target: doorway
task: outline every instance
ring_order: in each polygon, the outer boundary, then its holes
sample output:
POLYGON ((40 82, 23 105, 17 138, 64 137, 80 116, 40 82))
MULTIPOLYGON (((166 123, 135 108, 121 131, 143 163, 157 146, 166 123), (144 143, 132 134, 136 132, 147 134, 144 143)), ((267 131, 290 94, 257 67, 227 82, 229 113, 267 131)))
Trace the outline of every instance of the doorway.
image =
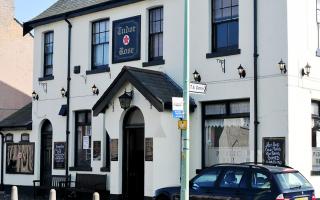
POLYGON ((52 167, 52 126, 50 122, 51 121, 46 120, 43 124, 41 130, 41 155, 40 174, 40 181, 41 185, 46 185, 50 183, 51 183, 52 167))
POLYGON ((133 108, 128 111, 124 119, 123 128, 123 178, 122 182, 124 199, 129 200, 144 199, 144 138, 144 120, 143 115, 138 108, 133 108))

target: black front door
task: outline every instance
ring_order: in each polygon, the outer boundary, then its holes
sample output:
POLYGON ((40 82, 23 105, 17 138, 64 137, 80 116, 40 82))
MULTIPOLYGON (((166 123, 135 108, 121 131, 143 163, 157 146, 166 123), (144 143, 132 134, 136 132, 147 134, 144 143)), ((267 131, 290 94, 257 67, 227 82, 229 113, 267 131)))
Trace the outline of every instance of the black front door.
POLYGON ((125 197, 124 200, 131 200, 144 199, 144 128, 142 127, 140 128, 127 128, 123 131, 125 132, 124 137, 124 147, 123 151, 124 155, 123 165, 123 193, 125 197))
POLYGON ((41 178, 40 176, 41 184, 43 185, 47 185, 51 182, 50 178, 52 173, 52 134, 48 133, 44 134, 42 134, 41 141, 41 172, 40 170, 41 178))

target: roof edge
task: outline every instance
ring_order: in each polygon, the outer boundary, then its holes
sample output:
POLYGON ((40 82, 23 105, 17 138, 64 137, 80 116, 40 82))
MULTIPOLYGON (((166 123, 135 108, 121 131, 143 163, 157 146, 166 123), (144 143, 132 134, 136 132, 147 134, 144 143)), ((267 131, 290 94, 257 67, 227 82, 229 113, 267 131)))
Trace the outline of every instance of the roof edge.
POLYGON ((67 18, 72 18, 101 11, 110 9, 127 5, 143 1, 146 1, 144 0, 112 0, 110 1, 101 3, 87 7, 78 9, 71 11, 47 17, 40 19, 33 20, 23 23, 23 33, 24 37, 27 34, 36 27, 39 26, 59 21, 63 20, 67 18))

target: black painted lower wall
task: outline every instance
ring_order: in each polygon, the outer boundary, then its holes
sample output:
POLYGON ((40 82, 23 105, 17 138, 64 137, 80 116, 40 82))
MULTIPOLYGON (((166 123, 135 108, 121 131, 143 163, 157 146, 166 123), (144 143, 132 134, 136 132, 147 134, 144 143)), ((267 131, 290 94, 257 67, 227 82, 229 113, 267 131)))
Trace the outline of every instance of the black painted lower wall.
MULTIPOLYGON (((124 200, 126 199, 123 199, 122 194, 110 194, 110 200, 124 200)), ((153 200, 153 197, 146 197, 145 195, 144 200, 153 200)))

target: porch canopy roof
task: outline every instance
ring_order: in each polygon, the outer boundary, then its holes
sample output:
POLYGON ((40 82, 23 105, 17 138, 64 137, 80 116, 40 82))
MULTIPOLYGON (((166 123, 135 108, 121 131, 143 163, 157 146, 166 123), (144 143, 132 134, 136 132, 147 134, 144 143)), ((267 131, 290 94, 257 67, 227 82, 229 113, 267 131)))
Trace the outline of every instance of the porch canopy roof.
POLYGON ((19 110, 11 115, 0 122, 0 130, 4 130, 2 131, 9 130, 32 130, 32 103, 29 103, 29 104, 19 110))
MULTIPOLYGON (((137 68, 132 67, 124 66, 122 70, 109 87, 106 91, 93 107, 93 115, 96 116, 99 114, 104 112, 108 107, 111 101, 125 83, 130 82, 159 112, 163 112, 165 109, 172 110, 172 97, 183 97, 183 91, 181 87, 177 84, 166 74, 162 72, 137 68)), ((190 104, 191 112, 197 106, 191 98, 190 104)))

